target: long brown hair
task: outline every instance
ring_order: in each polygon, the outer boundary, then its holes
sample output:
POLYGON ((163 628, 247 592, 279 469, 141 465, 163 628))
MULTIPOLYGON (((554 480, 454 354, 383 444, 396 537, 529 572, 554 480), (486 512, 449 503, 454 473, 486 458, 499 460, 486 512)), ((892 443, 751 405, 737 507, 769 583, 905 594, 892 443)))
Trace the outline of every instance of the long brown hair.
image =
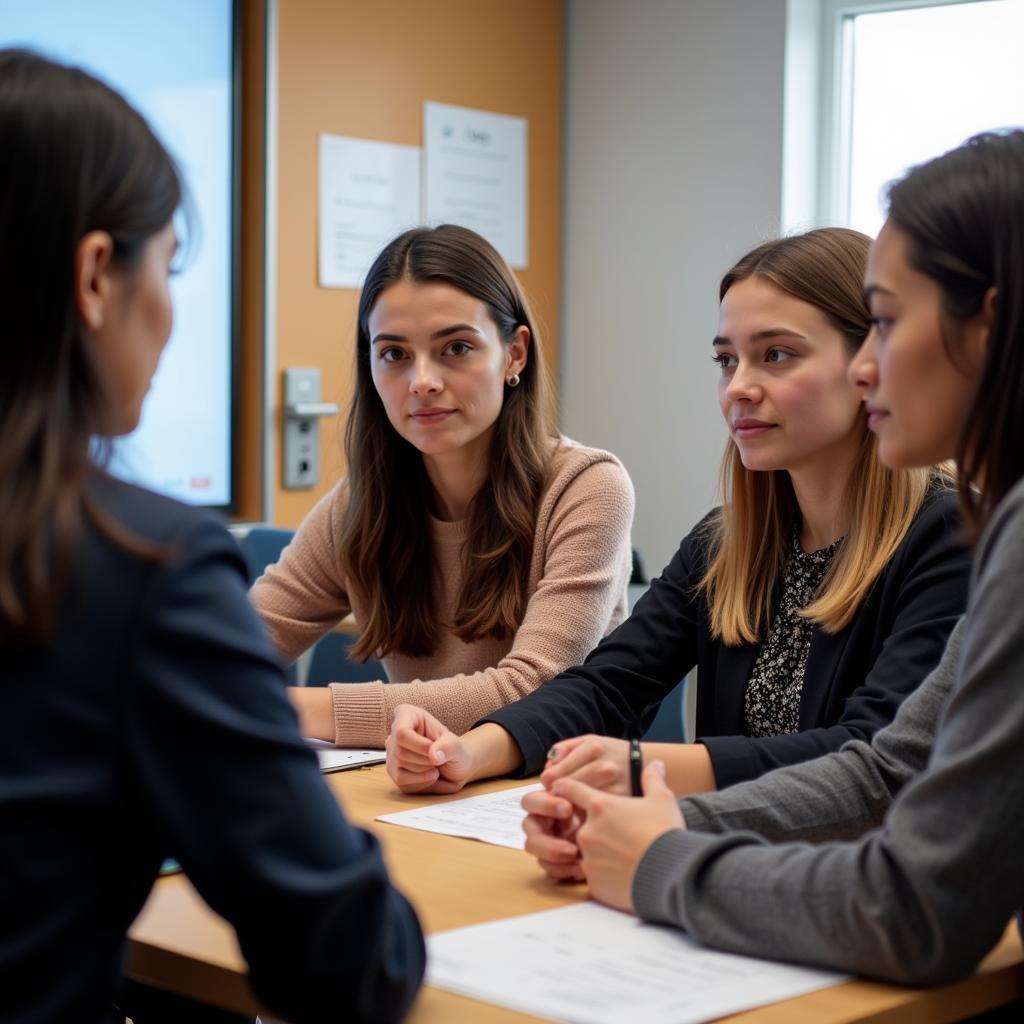
POLYGON ((511 270, 491 245, 473 231, 452 225, 409 230, 391 242, 377 258, 366 277, 359 304, 355 360, 355 390, 345 429, 348 499, 340 533, 341 566, 348 585, 362 596, 368 611, 352 655, 363 658, 399 651, 416 657, 433 653, 445 626, 466 642, 487 636, 504 637, 517 630, 525 611, 538 505, 546 480, 555 434, 549 400, 549 387, 535 323, 526 300, 511 270), (505 342, 510 342, 519 326, 527 326, 531 339, 530 356, 515 388, 507 388, 492 439, 488 478, 469 506, 467 535, 463 550, 464 578, 451 623, 439 623, 434 591, 434 553, 428 518, 432 492, 421 453, 392 428, 371 377, 368 320, 382 291, 401 280, 447 283, 484 303, 505 342))
POLYGON ((916 270, 936 282, 941 291, 943 343, 950 360, 958 366, 957 337, 959 324, 980 312, 990 289, 995 289, 995 308, 986 346, 986 356, 955 453, 961 509, 970 539, 976 542, 995 509, 1024 473, 1024 131, 986 133, 973 137, 959 147, 908 172, 905 177, 889 187, 889 219, 909 236, 908 260, 916 270))
POLYGON ((112 238, 115 263, 128 270, 136 266, 149 239, 167 225, 182 199, 182 186, 173 162, 141 116, 120 95, 79 69, 64 67, 22 50, 0 50, 0 306, 4 311, 0 382, 0 639, 40 641, 49 635, 85 516, 133 551, 138 546, 90 500, 88 482, 97 467, 89 446, 114 430, 109 390, 77 312, 74 291, 74 265, 77 243, 91 230, 105 230, 112 238))
MULTIPOLYGON (((712 633, 730 645, 755 642, 767 625, 800 509, 787 471, 750 471, 743 465, 736 442, 729 438, 722 466, 723 506, 718 516, 709 521, 711 559, 700 585, 709 601, 712 633)), ((800 613, 831 633, 838 632, 850 621, 907 532, 925 496, 933 473, 929 470, 890 470, 881 463, 862 411, 859 415, 861 442, 847 482, 843 502, 850 515, 849 528, 814 600, 800 613)), ((851 358, 869 332, 869 313, 863 298, 863 279, 870 239, 856 230, 828 228, 767 242, 742 258, 721 280, 720 301, 734 284, 752 277, 763 278, 789 294, 816 307, 842 335, 851 358)))

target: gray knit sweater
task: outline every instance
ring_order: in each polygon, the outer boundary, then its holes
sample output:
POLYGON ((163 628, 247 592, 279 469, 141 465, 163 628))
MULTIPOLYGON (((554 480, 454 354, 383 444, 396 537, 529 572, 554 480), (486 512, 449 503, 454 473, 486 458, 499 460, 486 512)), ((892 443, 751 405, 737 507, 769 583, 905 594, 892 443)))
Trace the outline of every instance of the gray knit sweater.
POLYGON ((1001 935, 1009 919, 1024 903, 1024 640, 1024 480, 1000 504, 976 550, 967 612, 952 635, 941 663, 871 743, 849 742, 838 752, 716 793, 680 801, 688 829, 669 832, 654 842, 643 857, 633 881, 633 899, 640 917, 681 927, 708 944, 741 953, 838 968, 901 983, 932 985, 968 974, 1001 935))

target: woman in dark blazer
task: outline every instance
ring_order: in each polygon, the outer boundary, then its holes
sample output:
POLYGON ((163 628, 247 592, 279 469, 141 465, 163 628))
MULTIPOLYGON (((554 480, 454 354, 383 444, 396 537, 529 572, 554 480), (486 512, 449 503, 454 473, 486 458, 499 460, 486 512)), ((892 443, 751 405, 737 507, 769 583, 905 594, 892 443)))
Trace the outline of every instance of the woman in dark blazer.
POLYGON ((836 749, 850 738, 867 738, 891 720, 900 703, 937 663, 951 629, 965 608, 969 555, 957 540, 956 499, 939 471, 890 471, 880 464, 859 397, 845 371, 870 326, 861 286, 869 239, 844 229, 825 229, 765 244, 746 256, 722 279, 720 329, 712 345, 722 370, 719 399, 730 433, 723 472, 727 502, 699 523, 629 617, 579 666, 562 673, 527 698, 497 711, 460 739, 445 731, 419 709, 403 707, 389 740, 389 769, 398 786, 409 791, 452 791, 472 779, 510 772, 530 774, 545 766, 544 783, 569 775, 616 792, 630 790, 630 739, 641 736, 663 697, 693 668, 697 668, 697 743, 644 744, 639 754, 665 761, 670 786, 679 793, 716 789, 836 749))
POLYGON ((142 906, 164 858, 177 858, 205 900, 235 926, 257 997, 287 1019, 396 1020, 408 1009, 422 978, 425 951, 415 913, 389 882, 375 839, 346 822, 299 733, 281 669, 247 601, 245 568, 234 541, 212 516, 109 477, 96 463, 93 441, 132 431, 173 321, 167 278, 176 243, 172 218, 182 197, 174 164, 144 121, 121 97, 86 73, 10 49, 0 54, 0 302, 5 312, 0 341, 0 692, 0 1022, 105 1022, 116 997, 126 931, 142 906))

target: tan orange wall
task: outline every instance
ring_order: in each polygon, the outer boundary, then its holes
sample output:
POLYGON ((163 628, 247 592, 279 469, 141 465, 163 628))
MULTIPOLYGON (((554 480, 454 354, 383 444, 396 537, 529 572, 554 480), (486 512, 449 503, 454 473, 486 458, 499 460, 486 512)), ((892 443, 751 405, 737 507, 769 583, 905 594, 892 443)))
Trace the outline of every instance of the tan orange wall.
MULTIPOLYGON (((563 47, 563 8, 560 0, 277 0, 277 263, 276 376, 280 407, 282 369, 291 366, 321 366, 325 399, 343 404, 349 387, 358 292, 317 286, 317 136, 324 132, 420 146, 424 100, 433 100, 528 118, 529 267, 519 275, 535 306, 551 371, 556 370, 559 276, 563 47)), ((287 491, 281 488, 279 412, 275 445, 273 521, 293 527, 342 471, 338 424, 324 419, 321 428, 321 486, 314 491, 287 491)))

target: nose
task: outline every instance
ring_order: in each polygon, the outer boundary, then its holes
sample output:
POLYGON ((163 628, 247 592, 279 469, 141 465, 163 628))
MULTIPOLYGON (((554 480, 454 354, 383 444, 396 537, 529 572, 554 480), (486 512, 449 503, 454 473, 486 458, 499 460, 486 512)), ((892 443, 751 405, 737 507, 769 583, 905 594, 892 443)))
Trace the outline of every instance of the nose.
POLYGON ((763 389, 756 371, 741 360, 728 380, 725 391, 727 399, 732 402, 747 402, 753 404, 759 404, 763 398, 763 389))
POLYGON ((858 351, 850 362, 847 373, 848 382, 866 394, 876 389, 879 383, 877 334, 876 329, 872 327, 858 351))
POLYGON ((438 369, 431 358, 427 357, 416 358, 414 363, 410 380, 410 391, 415 394, 422 394, 437 393, 443 389, 443 384, 438 369))

